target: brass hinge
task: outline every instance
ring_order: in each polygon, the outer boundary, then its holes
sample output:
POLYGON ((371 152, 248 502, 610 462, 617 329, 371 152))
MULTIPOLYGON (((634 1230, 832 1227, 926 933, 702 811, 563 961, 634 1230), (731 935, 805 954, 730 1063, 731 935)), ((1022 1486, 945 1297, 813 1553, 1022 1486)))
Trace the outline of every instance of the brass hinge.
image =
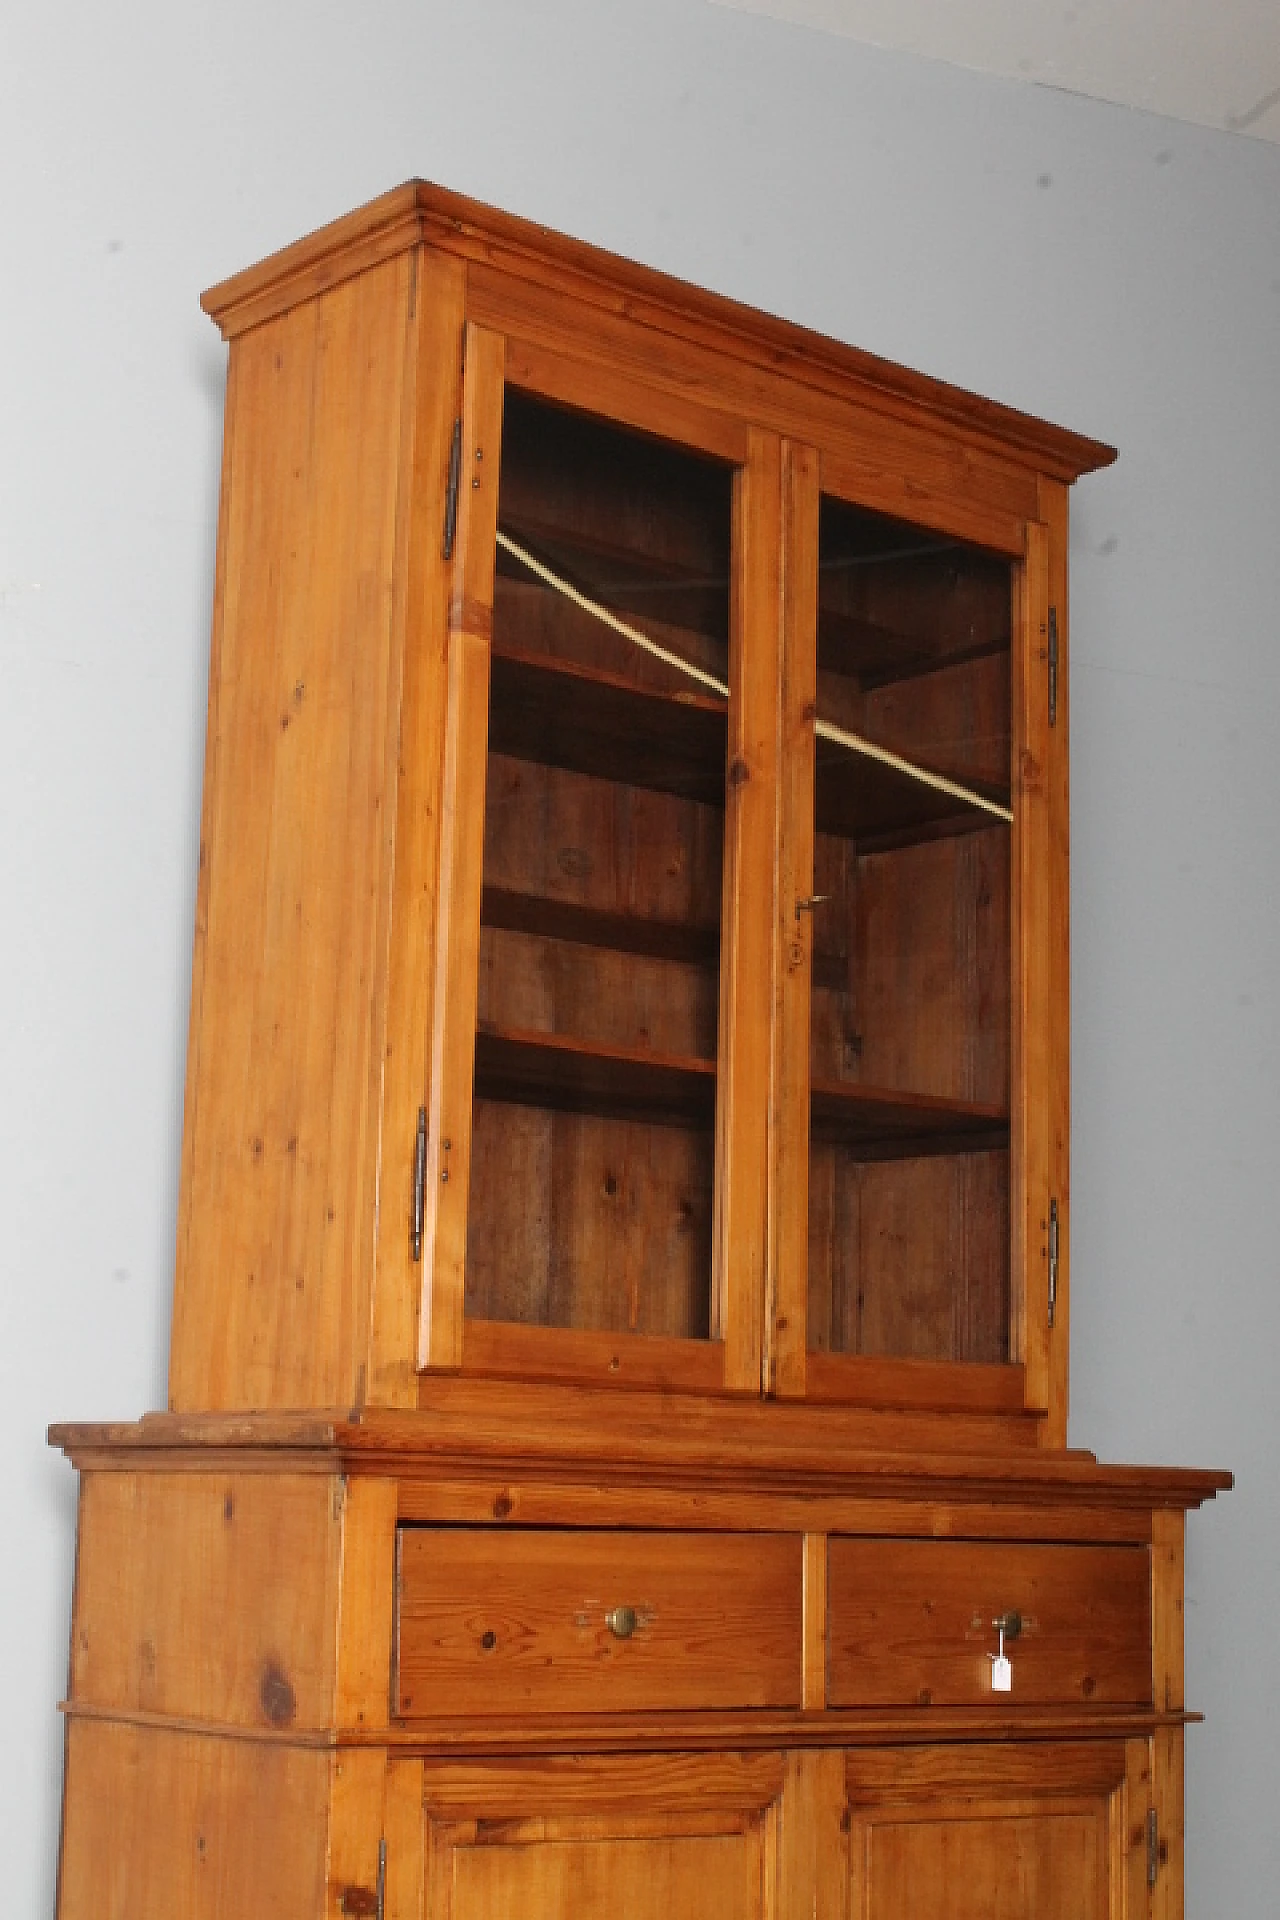
POLYGON ((1058 1200, 1054 1198, 1050 1200, 1048 1230, 1048 1324, 1051 1329, 1055 1326, 1059 1270, 1059 1245, 1060 1237, 1058 1200))
POLYGON ((1158 1812, 1154 1807, 1148 1810, 1146 1828, 1147 1856, 1147 1885, 1150 1890, 1156 1886, 1160 1860, 1158 1812))
POLYGON ((426 1150, 427 1144, 427 1112, 424 1106, 419 1109, 416 1135, 413 1180, 411 1233, 412 1257, 415 1262, 421 1261, 424 1226, 426 1150))
POLYGON ((459 417, 454 423, 450 448, 445 508, 443 558, 447 562, 452 558, 456 531, 457 511, 461 456, 462 424, 459 417))
POLYGON ((1058 628, 1058 615, 1056 607, 1050 606, 1048 616, 1048 646, 1047 653, 1048 675, 1048 721, 1051 728, 1056 726, 1058 697, 1059 639, 1058 628))

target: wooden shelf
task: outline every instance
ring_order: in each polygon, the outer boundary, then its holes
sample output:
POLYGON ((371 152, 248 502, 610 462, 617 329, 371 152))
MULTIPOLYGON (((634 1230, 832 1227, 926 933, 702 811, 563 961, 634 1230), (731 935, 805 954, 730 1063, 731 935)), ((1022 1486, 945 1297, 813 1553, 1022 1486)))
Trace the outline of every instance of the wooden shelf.
MULTIPOLYGON (((619 676, 553 658, 495 647, 491 656, 490 751, 719 806, 723 805, 727 732, 726 702, 695 691, 675 696, 638 688, 619 676)), ((856 840, 861 851, 875 852, 992 826, 992 815, 859 754, 821 745, 816 781, 816 820, 818 831, 856 840)), ((965 781, 986 796, 1008 805, 1008 790, 977 781, 965 781)))
POLYGON ((818 1143, 839 1145, 861 1160, 908 1159, 1008 1148, 1009 1140, 1009 1114, 1003 1108, 925 1095, 904 1093, 846 1082, 822 1082, 812 1085, 810 1100, 811 1138, 818 1143))
POLYGON ((695 691, 675 696, 638 688, 623 678, 548 657, 494 647, 491 659, 489 747, 494 752, 723 807, 728 723, 726 701, 695 691))
MULTIPOLYGON (((523 511, 518 517, 504 511, 501 524, 504 530, 553 570, 620 615, 647 615, 726 642, 729 598, 729 574, 712 574, 690 556, 661 555, 626 540, 624 527, 616 526, 608 536, 597 530, 571 528, 523 511)), ((516 557, 499 553, 499 571, 515 580, 530 580, 530 573, 516 557)))
MULTIPOLYGON (((476 1034, 475 1087, 477 1098, 684 1128, 709 1128, 713 1120, 717 1069, 713 1061, 585 1042, 577 1037, 483 1026, 476 1034)), ((985 1151, 1009 1145, 1009 1118, 1003 1108, 869 1087, 857 1083, 822 1082, 811 1089, 811 1129, 814 1140, 843 1147, 859 1159, 882 1160, 985 1151)))
POLYGON ((902 633, 868 619, 820 606, 818 618, 820 668, 853 677, 864 691, 930 675, 943 670, 1010 653, 1010 636, 1007 631, 984 641, 945 646, 902 633))
MULTIPOLYGON (((815 782, 815 813, 818 832, 856 840, 859 852, 875 852, 1000 825, 996 816, 870 758, 820 741, 815 782)), ((963 785, 1004 806, 1010 805, 1009 789, 963 776, 963 785)), ((951 777, 949 768, 930 769, 951 777)))
POLYGON ((573 902, 487 885, 482 890, 481 919, 484 926, 713 969, 719 958, 719 927, 698 926, 585 907, 573 902))
POLYGON ((475 1091, 477 1098, 682 1128, 710 1129, 714 1116, 716 1068, 712 1061, 658 1054, 643 1050, 601 1046, 568 1036, 481 1027, 476 1034, 475 1091))

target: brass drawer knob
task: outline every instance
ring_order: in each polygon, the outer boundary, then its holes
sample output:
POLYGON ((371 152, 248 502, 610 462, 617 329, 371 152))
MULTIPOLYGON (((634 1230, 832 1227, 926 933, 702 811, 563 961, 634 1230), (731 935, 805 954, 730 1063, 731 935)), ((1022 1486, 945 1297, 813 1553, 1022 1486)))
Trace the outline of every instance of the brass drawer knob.
POLYGON ((605 1622, 610 1634, 621 1640, 629 1639, 635 1632, 638 1622, 637 1610, 630 1606, 619 1606, 612 1609, 606 1614, 605 1622))
POLYGON ((992 1622, 993 1627, 1000 1632, 1006 1641, 1015 1641, 1021 1636, 1023 1628, 1023 1620, 1020 1612, 1014 1610, 1001 1615, 992 1622))

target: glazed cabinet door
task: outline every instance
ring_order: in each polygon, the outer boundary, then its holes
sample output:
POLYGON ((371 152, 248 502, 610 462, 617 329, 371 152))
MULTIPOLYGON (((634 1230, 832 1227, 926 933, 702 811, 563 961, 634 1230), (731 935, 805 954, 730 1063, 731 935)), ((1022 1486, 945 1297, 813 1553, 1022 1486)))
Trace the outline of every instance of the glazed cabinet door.
POLYGON ((847 1762, 849 1841, 848 1920, 1145 1920, 1149 1910, 1146 1866, 1147 1742, 1141 1741, 913 1749, 850 1753, 847 1762))
POLYGON ((779 1809, 786 1769, 780 1756, 769 1755, 570 1757, 525 1761, 427 1762, 415 1769, 422 1779, 420 1845, 387 1879, 386 1920, 617 1920, 698 1920, 711 1911, 721 1920, 772 1920, 779 1912, 775 1894, 779 1809))
POLYGON ((1050 1005, 1055 908, 1065 917, 1065 861, 1056 869, 1047 831, 1046 770, 1066 689, 1050 687, 1047 528, 1031 522, 1016 552, 994 526, 991 544, 867 509, 813 448, 784 446, 782 710, 777 966, 779 980, 771 1372, 777 1392, 819 1398, 1009 1411, 1046 1406, 1049 1226, 1056 1171, 1049 1144, 1048 1095, 1052 1057, 1065 1046, 1065 1010, 1050 1005))
POLYGON ((774 689, 779 445, 775 436, 734 430, 734 455, 649 428, 644 390, 615 394, 606 412, 560 404, 510 378, 515 351, 500 334, 469 326, 446 538, 452 570, 435 1000, 415 1242, 424 1275, 420 1362, 426 1368, 755 1392, 760 1387, 766 1202, 774 758, 774 689))

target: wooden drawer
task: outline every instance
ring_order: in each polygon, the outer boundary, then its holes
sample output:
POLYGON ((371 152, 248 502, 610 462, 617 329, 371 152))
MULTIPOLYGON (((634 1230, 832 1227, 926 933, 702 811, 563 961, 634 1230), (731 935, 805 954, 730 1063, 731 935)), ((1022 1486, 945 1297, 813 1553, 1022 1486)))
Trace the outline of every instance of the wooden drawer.
POLYGON ((829 1545, 827 1705, 834 1707, 913 1704, 967 1706, 987 1702, 1016 1706, 1068 1704, 1133 1705, 1151 1702, 1151 1619, 1149 1555, 1145 1547, 1048 1545, 833 1538, 829 1545), (1005 1648, 1012 1662, 1012 1691, 993 1693, 991 1656, 998 1651, 994 1620, 1013 1611, 1022 1615, 1022 1634, 1005 1648))
POLYGON ((402 1716, 601 1712, 799 1706, 801 1696, 802 1546, 798 1536, 593 1531, 503 1531, 404 1527, 400 1530, 395 1711, 402 1716), (609 1620, 618 1608, 633 1610, 634 1628, 625 1617, 609 1620))

